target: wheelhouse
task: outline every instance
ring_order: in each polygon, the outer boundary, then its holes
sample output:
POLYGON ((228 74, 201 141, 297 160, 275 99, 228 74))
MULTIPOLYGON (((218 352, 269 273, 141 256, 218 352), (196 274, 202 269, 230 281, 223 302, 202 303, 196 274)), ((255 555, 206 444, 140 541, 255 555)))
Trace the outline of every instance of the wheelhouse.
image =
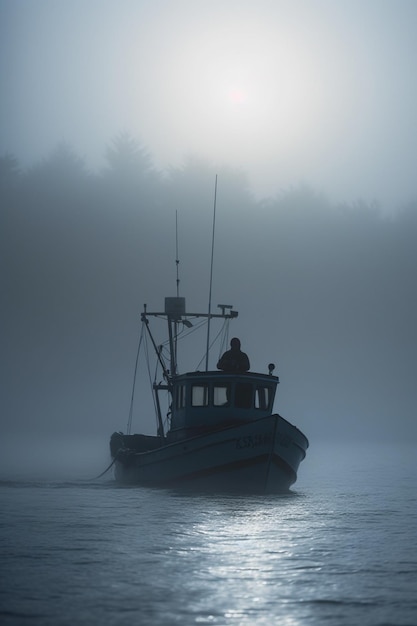
POLYGON ((169 438, 174 440, 202 432, 206 432, 230 424, 249 421, 271 415, 277 386, 279 381, 278 377, 256 373, 230 374, 223 372, 209 371, 188 373, 176 376, 172 381, 171 427, 169 434, 169 438))

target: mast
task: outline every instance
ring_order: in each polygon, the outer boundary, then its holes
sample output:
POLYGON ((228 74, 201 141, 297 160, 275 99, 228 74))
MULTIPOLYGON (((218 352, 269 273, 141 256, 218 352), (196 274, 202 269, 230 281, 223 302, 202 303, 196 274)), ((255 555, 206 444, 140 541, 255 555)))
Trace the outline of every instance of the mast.
POLYGON ((216 173, 215 182, 214 199, 213 216, 212 239, 211 256, 210 277, 209 290, 208 313, 207 335, 206 350, 206 357, 205 368, 208 372, 209 349, 210 339, 210 330, 211 310, 212 288, 213 266, 214 252, 215 230, 216 207, 217 189, 217 175, 216 173))
MULTIPOLYGON (((172 326, 171 321, 172 320, 168 319, 169 332, 169 338, 171 350, 170 349, 171 357, 171 375, 175 375, 177 367, 177 348, 178 340, 177 342, 178 332, 178 322, 177 318, 174 318, 173 325, 173 334, 172 331, 172 326)), ((179 300, 179 286, 180 282, 179 273, 179 256, 178 233, 178 212, 176 209, 176 278, 176 292, 177 300, 179 300)))

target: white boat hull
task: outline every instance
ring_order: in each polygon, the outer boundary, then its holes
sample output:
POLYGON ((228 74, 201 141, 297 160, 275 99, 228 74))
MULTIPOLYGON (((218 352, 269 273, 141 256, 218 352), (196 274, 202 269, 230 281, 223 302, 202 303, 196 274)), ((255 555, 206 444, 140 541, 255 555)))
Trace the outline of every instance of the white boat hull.
POLYGON ((279 415, 275 414, 263 418, 183 440, 146 452, 136 452, 132 450, 121 450, 117 453, 115 461, 115 477, 121 482, 146 486, 175 487, 181 486, 196 489, 222 491, 238 491, 260 493, 286 492, 296 480, 298 467, 305 456, 309 441, 300 431, 279 415))

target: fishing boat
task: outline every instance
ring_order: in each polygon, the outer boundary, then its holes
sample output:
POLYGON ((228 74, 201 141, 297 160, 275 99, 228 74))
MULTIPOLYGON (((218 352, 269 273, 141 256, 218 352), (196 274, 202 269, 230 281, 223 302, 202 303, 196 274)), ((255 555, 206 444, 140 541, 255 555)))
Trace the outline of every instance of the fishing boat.
POLYGON ((288 491, 297 479, 297 471, 309 445, 306 436, 296 427, 273 410, 279 378, 273 374, 275 366, 270 362, 267 372, 208 370, 209 341, 207 332, 206 369, 178 373, 178 338, 202 320, 209 325, 213 318, 224 323, 223 342, 231 321, 239 315, 230 305, 219 305, 219 313, 186 313, 185 297, 166 297, 164 311, 148 312, 145 305, 141 316, 143 333, 151 342, 162 380, 152 382, 157 424, 157 435, 112 433, 110 449, 115 469, 115 479, 123 483, 152 487, 188 488, 214 492, 226 491, 248 493, 279 493, 288 491), (157 344, 150 326, 151 317, 166 320, 167 356, 163 354, 162 345, 157 344), (168 397, 166 418, 162 412, 162 394, 168 397))

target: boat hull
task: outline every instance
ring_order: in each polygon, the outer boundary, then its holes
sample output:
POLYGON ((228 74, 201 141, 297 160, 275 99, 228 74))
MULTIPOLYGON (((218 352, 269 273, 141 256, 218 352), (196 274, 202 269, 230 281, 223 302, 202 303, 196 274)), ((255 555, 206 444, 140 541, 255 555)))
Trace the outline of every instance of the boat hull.
POLYGON ((120 448, 115 457, 115 476, 117 480, 124 483, 155 487, 179 487, 198 490, 223 491, 235 491, 249 493, 278 493, 287 491, 296 480, 298 467, 305 456, 309 441, 299 430, 279 415, 275 414, 267 417, 186 439, 144 452, 120 448))

